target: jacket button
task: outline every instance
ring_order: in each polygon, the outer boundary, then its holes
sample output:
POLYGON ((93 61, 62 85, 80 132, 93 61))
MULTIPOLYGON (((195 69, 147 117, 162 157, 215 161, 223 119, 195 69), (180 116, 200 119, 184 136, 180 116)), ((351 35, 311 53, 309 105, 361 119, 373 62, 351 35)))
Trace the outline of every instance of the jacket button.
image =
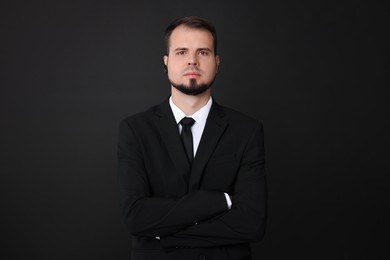
POLYGON ((206 260, 206 257, 204 255, 200 255, 198 259, 201 260, 206 260))

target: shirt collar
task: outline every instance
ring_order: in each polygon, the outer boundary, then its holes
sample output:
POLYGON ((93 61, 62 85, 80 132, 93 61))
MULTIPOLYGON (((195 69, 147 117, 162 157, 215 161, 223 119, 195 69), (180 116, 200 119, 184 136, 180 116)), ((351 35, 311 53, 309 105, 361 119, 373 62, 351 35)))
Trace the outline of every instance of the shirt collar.
POLYGON ((200 124, 205 125, 206 121, 212 105, 212 100, 211 96, 207 104, 197 111, 192 115, 186 115, 180 108, 176 106, 172 100, 172 97, 169 98, 169 103, 177 123, 178 125, 182 118, 187 117, 187 116, 192 118, 196 121, 195 122, 200 124))

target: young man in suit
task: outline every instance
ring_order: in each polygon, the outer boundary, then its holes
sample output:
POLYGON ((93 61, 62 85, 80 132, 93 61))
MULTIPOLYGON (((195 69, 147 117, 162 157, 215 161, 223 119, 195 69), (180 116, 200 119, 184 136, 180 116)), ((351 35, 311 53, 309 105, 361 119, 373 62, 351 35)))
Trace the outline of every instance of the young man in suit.
POLYGON ((132 236, 131 260, 180 260, 197 259, 204 260, 251 259, 250 242, 261 240, 264 234, 266 214, 266 181, 264 165, 263 129, 261 123, 240 113, 217 104, 211 97, 211 86, 216 75, 220 61, 217 51, 217 39, 214 26, 205 19, 198 17, 184 17, 174 21, 166 30, 166 54, 164 58, 165 67, 171 86, 171 94, 170 98, 146 111, 129 117, 122 121, 120 128, 118 150, 118 173, 122 215, 127 228, 132 236))

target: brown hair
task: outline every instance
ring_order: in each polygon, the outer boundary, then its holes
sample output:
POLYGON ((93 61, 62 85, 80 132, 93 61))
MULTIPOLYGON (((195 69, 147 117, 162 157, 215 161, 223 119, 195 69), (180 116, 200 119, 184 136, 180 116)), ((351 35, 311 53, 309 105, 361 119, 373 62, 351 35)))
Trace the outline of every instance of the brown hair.
POLYGON ((183 25, 190 28, 197 29, 207 30, 208 31, 212 34, 214 42, 214 50, 215 56, 217 53, 217 37, 216 30, 213 24, 209 21, 201 17, 195 16, 189 16, 185 17, 179 18, 175 20, 166 28, 165 33, 165 39, 166 53, 168 56, 169 50, 169 45, 170 37, 174 29, 181 25, 183 25))

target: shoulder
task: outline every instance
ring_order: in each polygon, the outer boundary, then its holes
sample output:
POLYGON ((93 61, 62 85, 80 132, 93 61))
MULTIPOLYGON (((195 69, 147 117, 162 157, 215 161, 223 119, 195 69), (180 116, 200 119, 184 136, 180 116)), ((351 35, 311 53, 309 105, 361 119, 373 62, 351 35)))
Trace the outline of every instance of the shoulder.
POLYGON ((255 118, 245 114, 237 110, 233 109, 229 107, 223 106, 217 104, 218 109, 222 112, 221 114, 228 120, 229 124, 231 124, 243 127, 250 127, 262 126, 262 122, 259 120, 255 118))
POLYGON ((149 136, 157 130, 156 125, 156 110, 157 106, 154 106, 144 111, 134 114, 127 117, 122 120, 119 127, 120 131, 126 133, 126 132, 130 132, 140 137, 141 136, 149 136))
POLYGON ((125 123, 131 125, 135 125, 144 124, 150 122, 152 122, 156 116, 161 117, 162 115, 168 113, 165 111, 169 111, 169 105, 168 100, 165 100, 165 101, 160 104, 159 104, 152 106, 146 110, 141 112, 136 113, 127 117, 122 120, 122 124, 125 123))
POLYGON ((153 106, 144 111, 133 114, 126 117, 121 121, 124 122, 125 122, 129 124, 137 124, 146 121, 151 120, 152 117, 157 106, 153 106))

